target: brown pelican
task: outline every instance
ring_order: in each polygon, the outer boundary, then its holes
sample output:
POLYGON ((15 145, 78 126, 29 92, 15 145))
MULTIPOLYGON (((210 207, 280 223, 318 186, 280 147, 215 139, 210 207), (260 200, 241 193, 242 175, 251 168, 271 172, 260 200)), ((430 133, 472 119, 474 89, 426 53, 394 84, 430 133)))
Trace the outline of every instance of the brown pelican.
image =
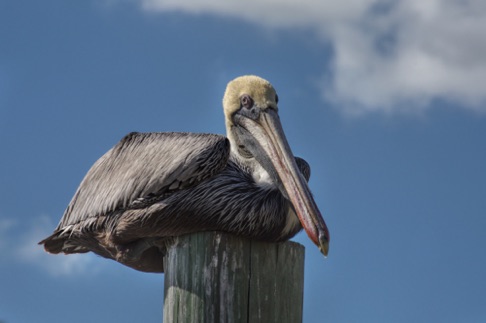
POLYGON ((329 232, 307 185, 311 170, 304 160, 293 156, 279 120, 276 91, 269 82, 256 76, 241 76, 228 84, 223 100, 227 137, 211 134, 173 133, 130 133, 96 162, 85 176, 53 234, 40 242, 47 252, 64 254, 92 252, 138 270, 150 272, 163 272, 163 257, 172 237, 202 231, 222 231, 263 241, 275 242, 288 240, 303 228, 325 256, 328 252, 329 232))

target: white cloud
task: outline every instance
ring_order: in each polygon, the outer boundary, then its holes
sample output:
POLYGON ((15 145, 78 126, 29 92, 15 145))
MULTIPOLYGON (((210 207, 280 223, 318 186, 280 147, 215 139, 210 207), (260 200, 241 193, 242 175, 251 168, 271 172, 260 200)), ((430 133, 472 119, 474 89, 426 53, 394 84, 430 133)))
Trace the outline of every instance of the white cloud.
POLYGON ((38 267, 44 270, 51 275, 56 276, 65 276, 94 273, 98 271, 102 266, 100 260, 92 254, 55 255, 51 255, 45 252, 38 242, 49 235, 56 226, 47 216, 41 216, 33 220, 29 225, 25 225, 22 229, 23 233, 19 233, 20 228, 13 220, 7 219, 0 220, 0 233, 4 240, 4 249, 9 250, 4 255, 8 261, 17 261, 38 267))
POLYGON ((419 111, 427 107, 436 99, 447 100, 473 110, 486 112, 486 43, 483 38, 486 27, 486 2, 479 0, 352 0, 331 1, 311 0, 249 0, 245 1, 217 0, 202 1, 198 0, 136 0, 148 12, 180 11, 192 14, 211 14, 237 18, 274 28, 311 27, 333 46, 334 55, 331 65, 331 73, 323 76, 322 89, 323 97, 349 113, 358 114, 369 111, 380 111, 389 112, 399 109, 407 111, 419 111))

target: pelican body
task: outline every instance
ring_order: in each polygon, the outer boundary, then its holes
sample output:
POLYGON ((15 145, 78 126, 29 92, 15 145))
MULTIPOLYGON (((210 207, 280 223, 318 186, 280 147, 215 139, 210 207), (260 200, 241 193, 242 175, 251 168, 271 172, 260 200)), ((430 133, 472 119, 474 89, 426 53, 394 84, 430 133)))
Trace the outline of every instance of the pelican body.
POLYGON ((303 228, 325 256, 329 251, 329 232, 307 185, 310 175, 310 167, 304 160, 293 156, 282 129, 278 114, 278 97, 270 82, 256 76, 242 76, 229 82, 223 100, 227 135, 180 133, 130 133, 97 161, 86 174, 53 234, 40 242, 47 252, 64 254, 92 252, 141 271, 150 272, 164 272, 163 258, 173 237, 201 231, 222 231, 262 241, 276 242, 288 240, 303 228))

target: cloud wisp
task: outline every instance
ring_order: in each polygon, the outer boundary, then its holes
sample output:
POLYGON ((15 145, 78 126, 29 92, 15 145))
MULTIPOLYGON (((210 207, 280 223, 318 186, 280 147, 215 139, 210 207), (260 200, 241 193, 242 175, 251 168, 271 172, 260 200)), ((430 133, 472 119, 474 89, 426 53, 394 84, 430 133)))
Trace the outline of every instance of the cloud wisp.
POLYGON ((486 45, 483 32, 486 28, 486 2, 462 0, 350 0, 336 1, 304 0, 300 1, 280 0, 251 0, 243 2, 220 0, 197 1, 157 0, 136 0, 146 12, 169 12, 178 11, 190 14, 210 14, 236 18, 273 28, 287 28, 300 27, 313 28, 333 49, 333 56, 328 71, 324 71, 321 86, 324 99, 352 114, 360 114, 373 111, 392 112, 399 110, 407 112, 418 112, 430 106, 436 100, 444 100, 478 112, 486 112, 486 45))
POLYGON ((96 261, 96 256, 89 254, 59 255, 51 255, 45 252, 38 242, 50 234, 55 226, 49 218, 45 216, 41 216, 34 219, 31 223, 20 228, 17 222, 11 219, 5 218, 0 219, 0 232, 2 239, 0 242, 0 249, 3 255, 2 260, 8 262, 12 261, 27 264, 41 269, 53 276, 69 276, 73 275, 94 273, 98 272, 100 268, 99 261, 96 261))

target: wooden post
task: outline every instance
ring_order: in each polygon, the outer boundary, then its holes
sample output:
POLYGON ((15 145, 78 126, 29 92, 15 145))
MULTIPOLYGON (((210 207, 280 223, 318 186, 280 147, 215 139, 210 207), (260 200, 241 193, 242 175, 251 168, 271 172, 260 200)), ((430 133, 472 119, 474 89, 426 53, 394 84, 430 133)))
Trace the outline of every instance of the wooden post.
POLYGON ((287 323, 302 322, 304 261, 304 246, 294 242, 276 243, 266 243, 253 241, 220 232, 205 232, 175 238, 175 242, 164 259, 165 273, 164 298, 164 322, 202 322, 287 323))

